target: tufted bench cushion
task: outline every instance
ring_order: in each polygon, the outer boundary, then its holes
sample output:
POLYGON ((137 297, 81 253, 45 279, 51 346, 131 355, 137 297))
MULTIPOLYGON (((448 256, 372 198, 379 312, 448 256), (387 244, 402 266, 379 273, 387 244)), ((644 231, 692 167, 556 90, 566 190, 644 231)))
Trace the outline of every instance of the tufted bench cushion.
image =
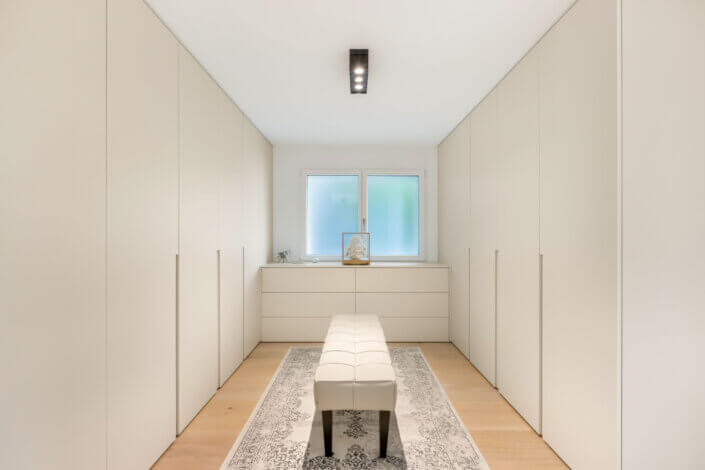
POLYGON ((386 458, 390 413, 394 410, 396 402, 396 379, 383 331, 377 315, 337 315, 332 318, 323 348, 321 358, 314 377, 314 396, 317 408, 322 414, 325 453, 328 457, 332 455, 332 410, 379 410, 380 458, 386 458))
POLYGON ((317 408, 323 410, 393 410, 396 402, 396 380, 383 331, 376 315, 338 315, 333 317, 326 337, 319 365, 315 373, 314 386, 314 395, 317 408))

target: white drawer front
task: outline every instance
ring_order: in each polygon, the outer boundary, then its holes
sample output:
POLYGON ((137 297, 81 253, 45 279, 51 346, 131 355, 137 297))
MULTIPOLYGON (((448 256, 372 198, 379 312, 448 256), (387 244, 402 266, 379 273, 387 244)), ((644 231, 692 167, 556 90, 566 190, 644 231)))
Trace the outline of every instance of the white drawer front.
POLYGON ((357 313, 364 313, 375 314, 386 317, 448 317, 448 293, 357 293, 356 297, 357 313))
POLYGON ((267 342, 282 342, 286 341, 299 342, 304 341, 317 342, 324 341, 330 321, 330 317, 308 318, 268 318, 266 317, 262 319, 262 341, 267 342))
POLYGON ((354 292, 355 286, 354 269, 338 268, 262 268, 263 292, 354 292))
POLYGON ((357 292, 448 292, 448 268, 357 268, 356 273, 356 280, 357 292))
POLYGON ((387 341, 396 342, 448 342, 448 318, 415 318, 387 317, 380 319, 387 341))
POLYGON ((265 317, 328 317, 335 314, 344 313, 355 313, 355 299, 353 293, 262 293, 262 316, 265 317))

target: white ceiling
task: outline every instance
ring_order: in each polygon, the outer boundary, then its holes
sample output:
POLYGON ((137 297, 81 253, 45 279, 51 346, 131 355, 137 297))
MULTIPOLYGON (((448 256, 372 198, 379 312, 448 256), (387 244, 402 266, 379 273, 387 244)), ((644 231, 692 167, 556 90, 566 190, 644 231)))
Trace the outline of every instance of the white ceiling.
POLYGON ((569 0, 156 0, 146 0, 157 13, 272 143, 438 143, 491 89, 573 2, 569 0), (349 91, 348 52, 350 48, 370 48, 368 95, 351 95, 349 91))

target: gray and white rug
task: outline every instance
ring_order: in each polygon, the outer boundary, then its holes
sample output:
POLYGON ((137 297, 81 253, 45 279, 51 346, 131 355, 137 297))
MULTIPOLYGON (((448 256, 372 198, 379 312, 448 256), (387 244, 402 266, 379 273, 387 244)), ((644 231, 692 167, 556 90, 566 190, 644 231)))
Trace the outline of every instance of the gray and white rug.
POLYGON ((392 413, 387 459, 379 459, 378 413, 373 411, 336 411, 333 417, 333 457, 324 457, 321 412, 316 411, 313 396, 313 375, 321 353, 321 347, 292 347, 289 351, 221 467, 221 470, 280 469, 298 469, 307 470, 330 469, 352 470, 365 469, 452 469, 487 470, 488 466, 454 409, 418 347, 390 347, 390 353, 397 377, 398 391, 396 410, 392 413))

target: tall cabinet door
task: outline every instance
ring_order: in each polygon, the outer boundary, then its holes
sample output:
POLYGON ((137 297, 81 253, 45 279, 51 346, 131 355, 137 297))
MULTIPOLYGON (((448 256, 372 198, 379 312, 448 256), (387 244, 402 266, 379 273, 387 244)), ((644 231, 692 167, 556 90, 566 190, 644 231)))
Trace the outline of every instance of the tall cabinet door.
POLYGON ((705 27, 705 2, 688 0, 669 1, 624 0, 621 4, 623 12, 623 206, 622 420, 622 466, 623 470, 686 469, 703 469, 705 453, 705 340, 705 184, 705 27))
POLYGON ((89 470, 104 468, 106 459, 105 302, 105 34, 105 3, 88 0, 69 2, 26 0, 14 2, 0 1, 0 207, 0 401, 0 468, 18 470, 39 468, 89 470))
POLYGON ((150 467, 174 439, 176 424, 175 346, 176 310, 176 263, 178 228, 178 47, 176 41, 154 14, 141 0, 109 0, 108 5, 108 48, 107 217, 108 233, 107 238, 108 406, 108 467, 112 469, 137 469, 150 467))
POLYGON ((541 156, 541 249, 543 256, 543 437, 571 468, 614 468, 618 460, 618 343, 617 166, 617 67, 616 50, 617 20, 614 14, 615 1, 578 2, 544 38, 539 46, 541 82, 540 96, 541 156), (591 435, 591 446, 584 446, 584 435, 591 435))
POLYGON ((539 298, 539 141, 538 118, 538 63, 535 50, 525 57, 502 82, 497 89, 499 152, 498 230, 497 369, 497 384, 501 393, 535 430, 540 431, 540 333, 539 298))
POLYGON ((452 200, 451 187, 452 161, 452 153, 453 135, 452 133, 439 144, 437 157, 438 173, 438 254, 439 262, 446 264, 450 266, 452 257, 452 218, 451 214, 454 201, 452 200))
POLYGON ((469 307, 468 303, 469 287, 468 269, 469 233, 468 227, 469 217, 470 151, 470 120, 467 116, 453 132, 452 149, 452 170, 450 175, 451 207, 450 227, 451 231, 451 267, 449 281, 450 339, 463 354, 467 357, 469 353, 468 344, 468 319, 469 307))
POLYGON ((218 389, 218 272, 219 179, 222 133, 218 121, 220 117, 220 89, 187 51, 180 47, 179 64, 180 112, 180 178, 179 231, 179 282, 177 336, 178 429, 180 433, 218 389))
POLYGON ((244 221, 242 217, 242 196, 241 161, 243 150, 243 117, 240 111, 223 95, 224 112, 223 117, 224 147, 220 182, 219 225, 220 267, 219 304, 219 385, 223 385, 243 359, 243 330, 244 326, 243 309, 243 237, 244 221))
POLYGON ((243 187, 245 191, 243 198, 243 217, 246 222, 244 252, 244 351, 247 356, 261 340, 261 317, 260 313, 261 283, 260 266, 266 263, 271 251, 271 224, 272 204, 271 200, 272 162, 271 146, 251 123, 245 118, 243 131, 244 137, 244 149, 242 165, 243 171, 243 187))
POLYGON ((495 314, 497 226, 497 172, 498 162, 497 147, 498 143, 497 128, 497 94, 494 90, 475 108, 470 118, 470 215, 469 232, 470 236, 469 287, 469 358, 476 368, 494 385, 495 377, 496 318, 495 314))

